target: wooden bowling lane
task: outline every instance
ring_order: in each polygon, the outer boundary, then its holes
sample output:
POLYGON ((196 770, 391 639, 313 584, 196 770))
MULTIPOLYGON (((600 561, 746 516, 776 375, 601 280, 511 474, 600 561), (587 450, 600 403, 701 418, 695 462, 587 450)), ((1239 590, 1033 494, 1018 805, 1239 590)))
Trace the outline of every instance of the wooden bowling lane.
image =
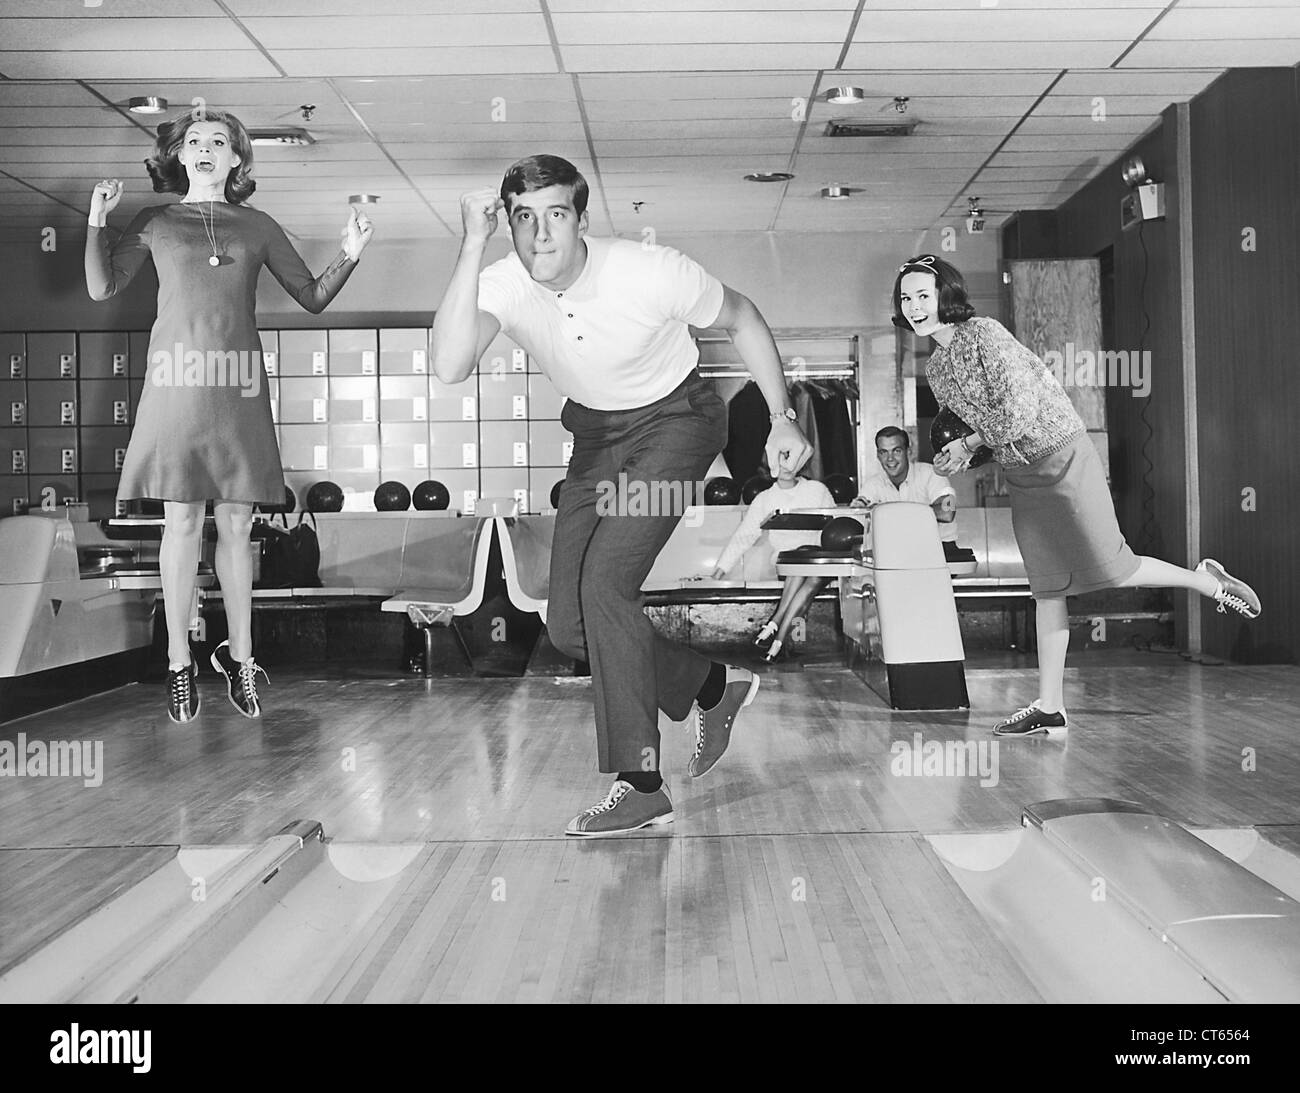
POLYGON ((924 838, 909 833, 820 838, 804 836, 615 839, 588 843, 521 840, 397 845, 329 843, 326 858, 289 889, 264 900, 266 911, 213 966, 184 952, 193 972, 130 988, 148 1001, 227 1002, 867 1002, 1037 1002, 1041 997, 962 894, 924 838))
MULTIPOLYGON (((256 841, 290 820, 309 816, 339 841, 414 842, 436 839, 558 839, 571 815, 599 799, 611 780, 595 770, 589 686, 575 679, 372 679, 281 670, 267 689, 267 712, 259 723, 239 717, 207 674, 201 717, 188 727, 167 722, 160 687, 137 685, 8 724, 0 736, 104 742, 104 782, 92 788, 73 778, 0 778, 0 847, 232 844, 256 841)), ((1072 731, 1066 739, 994 740, 989 724, 1031 697, 1035 674, 1027 668, 968 671, 972 712, 930 713, 891 711, 849 672, 832 666, 766 672, 756 701, 740 718, 733 748, 712 775, 694 782, 683 775, 691 744, 689 726, 663 721, 664 765, 679 817, 670 830, 684 835, 827 834, 881 831, 941 832, 1015 827, 1024 803, 1072 795, 1129 798, 1196 827, 1300 824, 1300 748, 1295 745, 1292 712, 1300 703, 1300 669, 1283 666, 1205 668, 1150 655, 1135 665, 1068 669, 1072 731), (927 771, 920 756, 927 746, 963 746, 972 760, 997 760, 996 770, 927 771), (1244 770, 1244 749, 1250 749, 1254 770, 1244 770)))
POLYGON ((1300 671, 1289 667, 1203 668, 1170 658, 1147 657, 1131 663, 1071 668, 1068 683, 1074 732, 1065 740, 998 741, 996 771, 962 770, 898 770, 900 756, 919 744, 992 745, 988 724, 1031 696, 1034 674, 1028 667, 969 672, 974 714, 891 712, 850 673, 825 663, 767 672, 757 700, 742 716, 733 748, 711 776, 692 782, 681 773, 691 749, 688 729, 665 722, 665 765, 678 816, 674 824, 614 840, 578 841, 560 834, 569 817, 604 794, 610 779, 594 770, 589 686, 574 679, 428 680, 277 671, 261 723, 240 718, 206 677, 201 719, 186 727, 168 723, 158 687, 134 686, 6 725, 0 738, 100 740, 105 746, 102 784, 52 777, 0 777, 0 860, 25 878, 18 900, 1 888, 13 950, 40 943, 81 884, 80 912, 173 849, 256 844, 294 818, 319 820, 331 844, 333 873, 313 874, 239 942, 240 959, 192 984, 193 997, 333 1000, 1030 1000, 1041 996, 945 869, 926 834, 1012 831, 1026 802, 1066 796, 1128 797, 1187 824, 1220 827, 1300 825, 1293 789, 1300 771, 1290 715, 1300 697, 1300 671), (1242 770, 1246 746, 1257 756, 1253 771, 1242 770))
POLYGON ((70 928, 105 901, 154 872, 177 853, 174 847, 118 847, 59 849, 0 849, 0 964, 0 977, 20 959, 70 928))

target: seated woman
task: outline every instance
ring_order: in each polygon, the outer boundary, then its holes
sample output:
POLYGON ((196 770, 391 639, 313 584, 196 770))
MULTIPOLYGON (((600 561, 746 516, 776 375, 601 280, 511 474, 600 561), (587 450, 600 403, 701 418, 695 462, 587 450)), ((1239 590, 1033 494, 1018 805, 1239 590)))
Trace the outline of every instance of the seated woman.
MULTIPOLYGON (((722 579, 757 541, 762 533, 762 523, 775 513, 811 509, 834 508, 836 503, 827 487, 821 482, 800 477, 782 467, 775 484, 755 496, 744 518, 725 547, 711 575, 712 579, 722 579)), ((809 603, 825 586, 829 578, 805 577, 785 578, 781 599, 774 613, 758 632, 754 643, 760 646, 773 638, 764 658, 770 663, 777 659, 795 619, 802 617, 809 603)), ((773 563, 780 552, 820 544, 819 531, 775 531, 769 532, 773 563)))

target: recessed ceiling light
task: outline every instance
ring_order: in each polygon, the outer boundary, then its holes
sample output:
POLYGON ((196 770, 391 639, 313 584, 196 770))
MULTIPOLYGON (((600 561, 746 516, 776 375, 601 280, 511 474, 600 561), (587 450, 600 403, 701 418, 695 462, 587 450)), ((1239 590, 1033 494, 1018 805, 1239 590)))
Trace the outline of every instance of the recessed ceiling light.
POLYGON ((791 180, 795 177, 792 173, 784 172, 756 172, 743 176, 746 181, 770 183, 779 182, 783 182, 791 180))
POLYGON ((824 97, 827 102, 839 104, 848 104, 862 102, 865 98, 865 91, 861 87, 833 87, 825 93, 824 97))
POLYGON ((167 108, 167 102, 165 98, 150 96, 139 96, 129 98, 128 108, 130 112, 141 114, 156 114, 163 113, 167 108))
POLYGON ((355 194, 349 196, 348 200, 350 205, 367 204, 376 204, 380 199, 378 195, 368 194, 355 194))
POLYGON ((855 192, 852 188, 843 186, 834 185, 821 188, 821 195, 823 199, 840 200, 847 199, 851 194, 855 192))
POLYGON ((249 130, 249 138, 254 146, 293 146, 310 145, 315 143, 315 138, 305 130, 297 127, 269 127, 249 130))

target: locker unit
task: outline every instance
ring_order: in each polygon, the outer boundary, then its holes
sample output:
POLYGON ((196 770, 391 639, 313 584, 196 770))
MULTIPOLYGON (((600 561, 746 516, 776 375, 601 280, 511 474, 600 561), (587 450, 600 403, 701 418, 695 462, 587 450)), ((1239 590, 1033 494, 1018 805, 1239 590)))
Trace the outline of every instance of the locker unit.
POLYGON ((26 337, 20 333, 0 333, 0 380, 25 380, 27 371, 26 356, 26 337))
POLYGON ((329 419, 337 423, 377 423, 379 419, 379 389, 377 376, 336 376, 332 374, 328 380, 329 419))
POLYGON ((431 422, 429 429, 430 439, 429 460, 430 468, 436 471, 442 469, 475 469, 480 466, 478 422, 431 422))
POLYGON ((28 501, 28 481, 26 475, 15 475, 0 473, 0 517, 12 515, 19 515, 25 512, 28 501))
POLYGON ((429 404, 429 383, 427 377, 418 375, 382 375, 378 377, 379 401, 379 418, 382 423, 395 422, 424 422, 428 420, 429 404))
POLYGON ((296 424, 286 423, 279 426, 279 443, 282 467, 285 471, 324 472, 329 469, 329 445, 328 426, 324 424, 296 424))
POLYGON ((330 420, 329 392, 329 381, 327 377, 307 377, 296 375, 284 375, 279 378, 279 420, 285 424, 324 424, 330 420))
POLYGON ((378 369, 378 342, 376 330, 329 330, 328 335, 328 370, 330 376, 376 376, 378 369))
POLYGON ((31 379, 27 385, 27 423, 29 427, 57 427, 76 426, 78 419, 77 383, 75 379, 31 379))
POLYGON ((432 375, 429 379, 429 397, 428 420, 433 421, 478 421, 477 390, 476 386, 471 380, 456 384, 444 384, 432 375))
POLYGON ((299 376, 304 377, 323 377, 328 375, 328 332, 324 330, 283 330, 279 332, 278 359, 278 372, 281 377, 299 376))
POLYGON ((83 427, 94 427, 115 425, 128 427, 130 420, 130 382, 127 378, 83 379, 79 382, 77 395, 80 423, 83 427))
POLYGON ((104 333, 83 333, 78 336, 76 355, 78 362, 78 377, 83 380, 127 379, 129 372, 130 350, 130 336, 124 332, 108 332, 104 333))
POLYGON ((480 373, 478 380, 479 414, 481 420, 527 421, 528 415, 528 378, 524 373, 480 373))
POLYGON ((429 371, 429 330, 425 328, 387 328, 379 330, 379 372, 381 376, 427 375, 429 371))
POLYGON ((327 427, 328 467, 333 472, 353 472, 366 471, 376 478, 374 484, 378 485, 379 457, 379 429, 377 424, 342 424, 332 423, 327 427))
POLYGON ((422 481, 429 469, 429 432, 427 423, 409 423, 384 421, 380 426, 380 471, 384 478, 396 478, 404 482, 411 474, 419 474, 422 481))
POLYGON ((77 362, 76 335, 71 332, 61 333, 34 333, 26 335, 27 370, 29 380, 75 380, 77 376, 77 362))
POLYGON ((482 421, 480 425, 480 465, 485 468, 517 468, 526 472, 528 463, 529 422, 525 421, 482 421))
POLYGON ((10 426, 0 423, 0 474, 26 475, 27 471, 28 456, 27 452, 28 446, 27 429, 10 426))

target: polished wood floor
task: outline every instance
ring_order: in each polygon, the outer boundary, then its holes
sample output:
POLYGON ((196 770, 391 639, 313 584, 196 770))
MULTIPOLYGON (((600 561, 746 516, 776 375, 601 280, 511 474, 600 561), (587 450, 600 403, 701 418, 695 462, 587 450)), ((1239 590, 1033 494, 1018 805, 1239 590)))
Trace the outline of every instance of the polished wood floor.
MULTIPOLYGON (((1300 825, 1300 742, 1295 735, 1300 668, 1201 666, 1157 655, 1098 656, 1070 669, 1066 687, 1073 729, 1067 740, 998 741, 996 776, 903 777, 891 769, 892 747, 922 741, 991 741, 990 723, 1033 697, 1029 667, 968 668, 972 713, 893 712, 852 674, 830 662, 770 670, 724 761, 704 780, 686 778, 687 728, 664 721, 665 769, 677 810, 676 823, 614 840, 577 841, 561 834, 569 817, 601 797, 611 779, 595 771, 589 684, 570 678, 420 680, 306 672, 273 674, 261 723, 240 718, 205 672, 201 718, 185 728, 167 721, 160 687, 135 686, 3 726, 0 739, 103 740, 105 773, 97 789, 66 778, 0 778, 0 972, 184 846, 255 845, 296 819, 318 820, 339 849, 407 847, 411 863, 353 912, 358 925, 314 955, 312 977, 265 984, 267 998, 337 1001, 1037 1001, 1042 996, 971 906, 926 839, 927 834, 1014 830, 1025 804, 1052 798, 1102 796, 1134 800, 1192 827, 1300 825)), ((324 914, 304 903, 279 928, 324 914)), ((215 980, 199 995, 232 998, 215 980)))

